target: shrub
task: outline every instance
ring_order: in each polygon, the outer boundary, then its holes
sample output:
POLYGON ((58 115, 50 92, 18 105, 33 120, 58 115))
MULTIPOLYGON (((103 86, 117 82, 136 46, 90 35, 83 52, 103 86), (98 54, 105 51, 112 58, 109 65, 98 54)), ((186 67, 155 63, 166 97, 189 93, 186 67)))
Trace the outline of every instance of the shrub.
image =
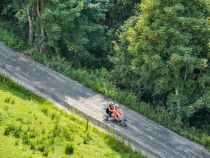
POLYGON ((23 144, 25 144, 29 145, 30 143, 30 136, 25 134, 25 136, 24 134, 22 138, 23 144))
POLYGON ((18 146, 19 145, 19 141, 17 139, 15 142, 15 146, 18 146))
POLYGON ((32 139, 32 141, 30 141, 30 148, 31 150, 35 150, 36 148, 36 144, 37 146, 35 139, 32 139))
POLYGON ((40 110, 46 115, 48 114, 48 108, 45 107, 40 110))
POLYGON ((69 155, 73 154, 74 150, 74 148, 72 144, 67 144, 65 148, 65 152, 68 156, 69 155))
POLYGON ((4 102, 7 103, 9 103, 11 99, 10 97, 6 97, 4 102))
POLYGON ((89 132, 83 139, 83 143, 85 144, 89 144, 89 143, 92 139, 89 134, 89 132))
POLYGON ((14 98, 11 102, 11 104, 14 104, 15 102, 14 98))
POLYGON ((0 122, 4 120, 5 117, 4 116, 2 112, 0 112, 0 122))
POLYGON ((43 155, 47 157, 49 153, 50 150, 47 148, 46 147, 43 153, 43 155))
POLYGON ((21 129, 21 125, 19 125, 14 122, 15 123, 10 124, 5 128, 4 135, 8 136, 9 135, 11 134, 12 135, 16 137, 16 138, 20 138, 22 130, 21 129))
POLYGON ((0 22, 0 40, 4 42, 8 45, 16 50, 21 51, 26 49, 27 47, 26 43, 15 35, 15 34, 12 33, 7 26, 11 26, 10 25, 9 23, 5 23, 1 21, 0 22))

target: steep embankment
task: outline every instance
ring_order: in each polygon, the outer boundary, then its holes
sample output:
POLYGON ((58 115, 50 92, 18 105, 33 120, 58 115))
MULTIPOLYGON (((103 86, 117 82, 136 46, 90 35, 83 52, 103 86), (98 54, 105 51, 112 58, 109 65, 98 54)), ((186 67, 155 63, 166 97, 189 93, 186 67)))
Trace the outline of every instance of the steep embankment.
POLYGON ((7 158, 11 157, 22 158, 28 157, 39 158, 47 156, 53 158, 66 157, 70 154, 72 158, 96 158, 100 157, 102 158, 137 157, 135 158, 144 157, 136 153, 132 152, 130 148, 125 146, 122 142, 117 141, 111 137, 92 126, 89 126, 88 131, 86 131, 86 122, 78 117, 74 114, 69 114, 63 110, 59 109, 51 103, 41 98, 34 95, 30 92, 6 79, 6 80, 0 75, 0 153, 0 158, 7 158))

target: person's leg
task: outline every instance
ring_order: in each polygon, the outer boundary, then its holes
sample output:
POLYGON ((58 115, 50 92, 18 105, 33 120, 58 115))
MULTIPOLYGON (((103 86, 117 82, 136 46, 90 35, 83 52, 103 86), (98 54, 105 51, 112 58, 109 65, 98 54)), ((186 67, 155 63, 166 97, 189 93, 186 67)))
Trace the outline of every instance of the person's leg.
POLYGON ((119 115, 118 118, 120 123, 122 120, 124 120, 124 119, 123 115, 119 115))
POLYGON ((120 123, 122 121, 121 117, 118 116, 118 122, 120 123))
POLYGON ((119 121, 118 117, 113 113, 112 116, 115 120, 119 121))
POLYGON ((112 117, 112 113, 109 109, 108 107, 106 110, 106 113, 110 116, 108 117, 112 117))
POLYGON ((109 114, 110 114, 109 108, 106 108, 106 113, 109 114))
POLYGON ((108 114, 111 119, 112 116, 112 112, 110 110, 108 114))
POLYGON ((119 123, 121 121, 120 117, 121 116, 117 115, 116 116, 117 119, 116 119, 119 123))

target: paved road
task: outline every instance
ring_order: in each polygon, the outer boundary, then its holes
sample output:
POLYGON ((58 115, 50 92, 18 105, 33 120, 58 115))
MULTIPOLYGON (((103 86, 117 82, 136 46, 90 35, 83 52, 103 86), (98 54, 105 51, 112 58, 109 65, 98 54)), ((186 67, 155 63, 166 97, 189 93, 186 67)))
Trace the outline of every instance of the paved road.
POLYGON ((125 116, 128 120, 128 127, 126 128, 119 127, 119 126, 112 123, 106 124, 108 123, 103 122, 103 117, 104 109, 107 104, 110 100, 102 95, 98 94, 76 82, 60 74, 49 69, 44 66, 33 61, 25 57, 20 54, 13 51, 6 46, 0 42, 0 71, 10 75, 12 79, 16 80, 21 84, 35 92, 57 101, 69 109, 73 108, 77 110, 87 116, 89 116, 94 120, 100 122, 100 126, 107 126, 118 134, 118 135, 123 137, 134 145, 139 148, 150 157, 173 158, 210 158, 210 154, 204 147, 178 135, 148 119, 125 107, 121 105, 125 114, 125 116))

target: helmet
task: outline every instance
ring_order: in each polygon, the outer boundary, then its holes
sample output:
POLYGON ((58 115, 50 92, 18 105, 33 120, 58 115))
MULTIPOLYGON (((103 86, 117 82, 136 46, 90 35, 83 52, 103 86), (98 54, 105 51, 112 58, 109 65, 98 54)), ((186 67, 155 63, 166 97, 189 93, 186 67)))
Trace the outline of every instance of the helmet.
POLYGON ((115 107, 119 108, 119 105, 115 105, 115 107))
POLYGON ((111 101, 109 104, 109 105, 113 106, 114 105, 111 101))
POLYGON ((109 107, 114 108, 114 105, 111 101, 108 105, 109 107))

